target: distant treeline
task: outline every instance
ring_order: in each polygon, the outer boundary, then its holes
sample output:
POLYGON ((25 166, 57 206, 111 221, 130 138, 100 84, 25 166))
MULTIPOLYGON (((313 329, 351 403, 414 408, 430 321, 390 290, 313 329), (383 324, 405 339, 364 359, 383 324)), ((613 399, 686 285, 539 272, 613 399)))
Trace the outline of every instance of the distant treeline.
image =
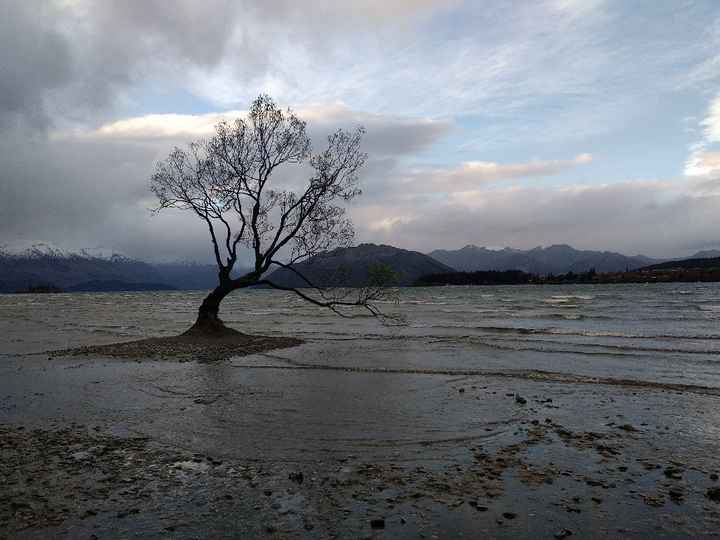
POLYGON ((445 272, 421 276, 415 283, 416 286, 453 285, 496 285, 525 284, 534 282, 538 277, 519 270, 508 270, 506 271, 486 271, 464 272, 445 272))
POLYGON ((543 276, 535 275, 518 270, 498 271, 452 272, 434 274, 422 276, 415 282, 414 286, 471 285, 501 285, 524 284, 601 284, 624 283, 681 282, 720 282, 720 266, 700 268, 685 268, 676 266, 657 268, 651 267, 630 271, 606 273, 598 273, 592 269, 587 272, 578 273, 572 272, 556 275, 551 274, 543 276))

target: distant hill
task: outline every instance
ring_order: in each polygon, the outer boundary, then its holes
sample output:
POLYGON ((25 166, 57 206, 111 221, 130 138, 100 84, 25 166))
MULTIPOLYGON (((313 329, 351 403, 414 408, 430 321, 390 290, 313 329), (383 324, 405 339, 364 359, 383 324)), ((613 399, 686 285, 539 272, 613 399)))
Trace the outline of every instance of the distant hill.
POLYGON ((640 268, 641 271, 650 271, 682 269, 697 269, 720 268, 720 256, 705 258, 694 258, 682 260, 675 260, 651 265, 640 268))
MULTIPOLYGON (((315 285, 321 287, 359 287, 367 284, 371 265, 378 263, 386 265, 399 275, 397 285, 404 286, 413 284, 420 276, 453 270, 449 267, 421 253, 397 248, 385 245, 363 244, 356 247, 340 248, 317 256, 308 261, 293 266, 315 285)), ((277 268, 268 278, 279 285, 299 288, 309 286, 296 273, 283 268, 277 268)))
MULTIPOLYGON (((160 277, 160 281, 176 289, 183 290, 207 290, 215 288, 218 284, 218 268, 216 264, 202 264, 191 262, 174 262, 170 263, 151 263, 152 267, 160 277)), ((249 268, 240 267, 235 269, 232 276, 238 276, 250 271, 249 268)))
POLYGON ((436 250, 428 254, 433 258, 460 271, 466 272, 495 270, 499 271, 510 270, 519 270, 536 275, 558 274, 570 272, 580 273, 594 269, 598 272, 615 272, 640 268, 660 261, 640 255, 628 256, 613 252, 603 251, 577 250, 567 245, 555 245, 525 250, 507 248, 496 250, 469 245, 459 250, 436 250))
POLYGON ((217 285, 217 266, 183 262, 152 264, 140 261, 109 250, 98 248, 67 251, 47 243, 36 242, 11 246, 0 246, 0 293, 33 290, 39 287, 69 291, 129 291, 152 290, 209 290, 217 285))
POLYGON ((67 290, 84 283, 90 283, 98 281, 113 282, 128 284, 161 283, 162 279, 153 267, 143 262, 115 254, 105 257, 95 256, 90 254, 62 252, 52 249, 41 249, 36 247, 19 253, 0 250, 0 292, 12 292, 28 289, 40 285, 54 287, 67 290))
POLYGON ((686 260, 693 259, 719 258, 720 258, 720 250, 702 250, 704 251, 699 251, 693 255, 687 258, 686 260))

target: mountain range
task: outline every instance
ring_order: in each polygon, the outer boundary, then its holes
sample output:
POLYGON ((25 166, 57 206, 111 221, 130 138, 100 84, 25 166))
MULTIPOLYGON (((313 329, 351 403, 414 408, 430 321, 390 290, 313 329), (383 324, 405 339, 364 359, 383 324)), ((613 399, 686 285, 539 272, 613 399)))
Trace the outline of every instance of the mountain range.
POLYGON ((51 244, 39 242, 18 246, 0 246, 0 292, 14 292, 41 286, 50 286, 73 292, 86 291, 131 291, 180 289, 185 290, 205 290, 215 287, 217 280, 217 267, 212 265, 182 262, 152 264, 134 259, 110 250, 98 248, 75 251, 62 250, 51 244))
POLYGON ((495 250, 484 247, 469 245, 459 250, 436 250, 429 253, 431 257, 459 271, 518 270, 537 275, 558 274, 570 272, 581 273, 593 269, 597 272, 614 272, 636 269, 663 261, 639 255, 628 256, 613 252, 603 251, 577 250, 567 245, 554 245, 547 247, 538 247, 528 250, 507 248, 495 250))
MULTIPOLYGON (((361 286, 367 283, 372 265, 380 262, 396 272, 398 286, 412 285, 420 276, 457 271, 467 272, 519 270, 531 274, 542 275, 586 272, 592 269, 600 273, 633 270, 668 262, 639 255, 629 256, 607 251, 578 250, 566 245, 556 245, 525 250, 507 248, 492 249, 470 245, 458 250, 438 250, 425 254, 384 245, 362 244, 356 247, 335 249, 294 266, 317 286, 361 286)), ((209 290, 217 285, 217 269, 215 265, 184 262, 146 263, 108 249, 98 248, 67 251, 47 243, 35 243, 17 246, 0 246, 0 292, 13 292, 41 287, 71 291, 209 290)), ((302 287, 308 285, 291 270, 280 268, 271 273, 271 280, 283 286, 302 287)), ((707 250, 696 253, 686 264, 714 264, 711 259, 720 257, 720 251, 707 250)), ((235 274, 240 275, 246 270, 240 267, 235 274)))

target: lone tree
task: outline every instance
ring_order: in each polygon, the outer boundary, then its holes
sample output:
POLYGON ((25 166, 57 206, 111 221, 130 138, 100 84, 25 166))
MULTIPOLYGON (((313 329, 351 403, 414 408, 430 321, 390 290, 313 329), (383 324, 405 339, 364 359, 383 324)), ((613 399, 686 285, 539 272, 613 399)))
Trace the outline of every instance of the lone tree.
POLYGON ((176 147, 165 160, 159 162, 151 179, 151 189, 160 201, 157 210, 175 208, 191 210, 207 225, 218 270, 218 285, 204 300, 199 308, 196 322, 188 332, 219 334, 233 331, 225 327, 219 317, 221 301, 234 290, 260 284, 281 290, 291 291, 309 302, 339 312, 340 306, 361 306, 374 316, 380 313, 372 303, 383 295, 383 279, 375 279, 365 288, 340 293, 322 290, 301 276, 313 292, 278 285, 265 276, 275 265, 300 273, 291 265, 333 248, 349 246, 354 236, 352 224, 341 205, 359 195, 358 173, 368 157, 360 149, 363 128, 352 131, 339 130, 328 136, 326 148, 314 153, 303 122, 290 110, 282 111, 268 95, 260 95, 253 103, 246 118, 238 118, 232 123, 221 121, 210 138, 193 142, 184 150, 176 147), (238 246, 247 247, 254 261, 251 271, 239 277, 233 277, 232 273, 238 260, 238 246), (295 188, 300 174, 306 177, 300 189, 295 188), (289 178, 287 169, 292 169, 298 174, 289 178))

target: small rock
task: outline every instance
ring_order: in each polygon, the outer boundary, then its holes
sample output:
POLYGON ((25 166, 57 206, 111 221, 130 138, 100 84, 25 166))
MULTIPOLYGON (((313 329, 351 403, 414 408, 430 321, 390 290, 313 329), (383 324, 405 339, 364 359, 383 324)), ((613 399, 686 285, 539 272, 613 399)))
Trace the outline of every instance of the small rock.
POLYGON ((560 540, 568 537, 572 535, 573 534, 571 530, 564 528, 554 534, 555 538, 560 540))
POLYGON ((371 520, 370 523, 372 529, 384 529, 385 527, 385 522, 384 518, 377 518, 371 520))
POLYGON ((505 519, 511 520, 516 518, 517 516, 517 514, 512 512, 505 512, 502 514, 505 519))
POLYGON ((715 502, 720 502, 720 488, 716 487, 712 487, 707 490, 706 495, 707 498, 715 502))
POLYGON ((638 431, 635 427, 630 424, 625 424, 617 426, 617 428, 628 432, 634 432, 638 431))
POLYGON ((299 484, 303 484, 304 476, 302 472, 291 472, 288 477, 289 479, 290 480, 299 484))
POLYGON ((523 397, 518 394, 516 394, 515 397, 515 402, 519 404, 524 405, 527 403, 527 400, 523 397))
POLYGON ((460 393, 464 393, 465 392, 465 388, 461 388, 463 387, 459 388, 458 392, 460 393))
POLYGON ((718 474, 714 473, 710 474, 709 478, 714 481, 717 481, 719 478, 718 474))

